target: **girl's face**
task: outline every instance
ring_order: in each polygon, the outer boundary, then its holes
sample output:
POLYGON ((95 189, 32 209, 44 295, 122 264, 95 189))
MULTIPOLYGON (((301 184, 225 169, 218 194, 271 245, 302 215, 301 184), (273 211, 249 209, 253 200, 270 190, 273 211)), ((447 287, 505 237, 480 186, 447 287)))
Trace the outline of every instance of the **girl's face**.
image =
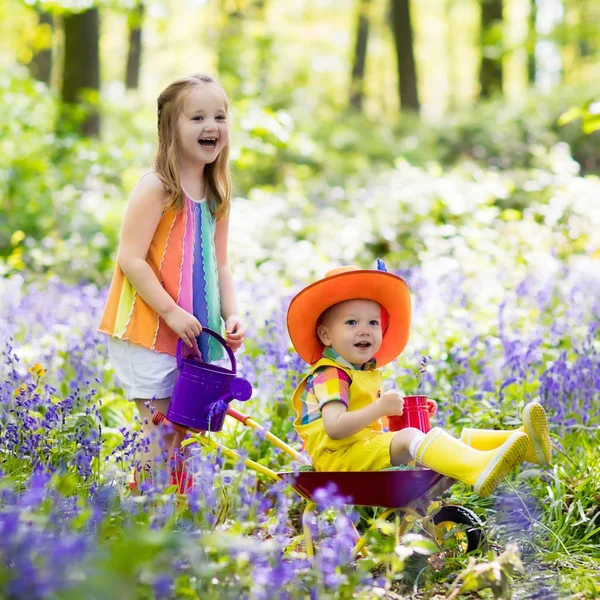
POLYGON ((227 106, 224 96, 218 88, 210 85, 197 85, 186 94, 178 122, 178 132, 182 165, 203 166, 213 162, 228 142, 227 106))
POLYGON ((343 358, 354 365, 361 365, 373 358, 381 346, 382 340, 381 309, 380 305, 373 301, 362 299, 343 301, 329 309, 318 329, 318 335, 325 346, 331 346, 343 358))

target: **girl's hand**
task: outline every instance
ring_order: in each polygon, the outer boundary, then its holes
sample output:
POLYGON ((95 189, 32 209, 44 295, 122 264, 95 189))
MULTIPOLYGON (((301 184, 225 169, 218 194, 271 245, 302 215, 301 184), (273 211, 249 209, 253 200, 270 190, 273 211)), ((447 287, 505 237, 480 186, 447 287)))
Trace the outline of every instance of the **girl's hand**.
POLYGON ((376 403, 380 408, 381 416, 399 416, 403 414, 404 404, 404 399, 400 393, 394 389, 383 393, 377 400, 376 403))
POLYGON ((194 316, 178 305, 177 304, 161 315, 165 322, 182 340, 188 347, 193 348, 196 344, 196 337, 202 332, 202 327, 200 323, 194 316))
POLYGON ((436 401, 431 399, 427 399, 427 406, 429 417, 432 417, 436 415, 438 409, 436 401))
POLYGON ((238 350, 242 343, 246 333, 245 327, 241 318, 237 315, 231 315, 226 321, 225 327, 226 331, 225 339, 227 344, 234 352, 238 350))

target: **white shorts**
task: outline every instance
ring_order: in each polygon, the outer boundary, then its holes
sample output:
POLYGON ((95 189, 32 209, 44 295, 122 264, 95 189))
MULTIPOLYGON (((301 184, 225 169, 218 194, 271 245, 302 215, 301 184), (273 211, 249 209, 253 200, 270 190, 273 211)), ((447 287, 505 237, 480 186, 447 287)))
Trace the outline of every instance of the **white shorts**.
POLYGON ((170 397, 174 387, 177 374, 177 365, 175 357, 165 353, 155 352, 145 347, 109 336, 107 343, 109 360, 121 385, 125 391, 129 400, 140 399, 157 399, 170 397))

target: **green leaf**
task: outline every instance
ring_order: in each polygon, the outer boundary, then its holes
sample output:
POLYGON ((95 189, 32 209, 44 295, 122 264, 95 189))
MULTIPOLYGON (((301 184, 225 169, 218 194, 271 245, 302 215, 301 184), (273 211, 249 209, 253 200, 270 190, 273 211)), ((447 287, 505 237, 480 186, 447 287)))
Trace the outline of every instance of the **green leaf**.
POLYGON ((585 106, 581 106, 577 107, 572 107, 560 115, 557 120, 557 124, 560 126, 563 126, 582 116, 585 111, 585 106))
POLYGON ((583 132, 588 135, 593 133, 596 131, 600 130, 600 114, 591 115, 589 114, 584 117, 582 128, 583 132))

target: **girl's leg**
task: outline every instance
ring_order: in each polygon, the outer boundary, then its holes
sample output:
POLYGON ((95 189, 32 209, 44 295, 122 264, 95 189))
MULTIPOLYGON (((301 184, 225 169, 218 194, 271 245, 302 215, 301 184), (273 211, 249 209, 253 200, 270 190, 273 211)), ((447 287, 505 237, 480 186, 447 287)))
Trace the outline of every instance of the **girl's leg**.
POLYGON ((140 463, 143 470, 155 473, 165 469, 168 461, 180 447, 183 437, 181 433, 169 431, 166 427, 156 426, 152 423, 152 415, 156 410, 166 414, 169 406, 170 398, 164 398, 147 401, 147 399, 136 399, 135 402, 141 417, 143 430, 146 440, 146 444, 139 458, 140 463))

